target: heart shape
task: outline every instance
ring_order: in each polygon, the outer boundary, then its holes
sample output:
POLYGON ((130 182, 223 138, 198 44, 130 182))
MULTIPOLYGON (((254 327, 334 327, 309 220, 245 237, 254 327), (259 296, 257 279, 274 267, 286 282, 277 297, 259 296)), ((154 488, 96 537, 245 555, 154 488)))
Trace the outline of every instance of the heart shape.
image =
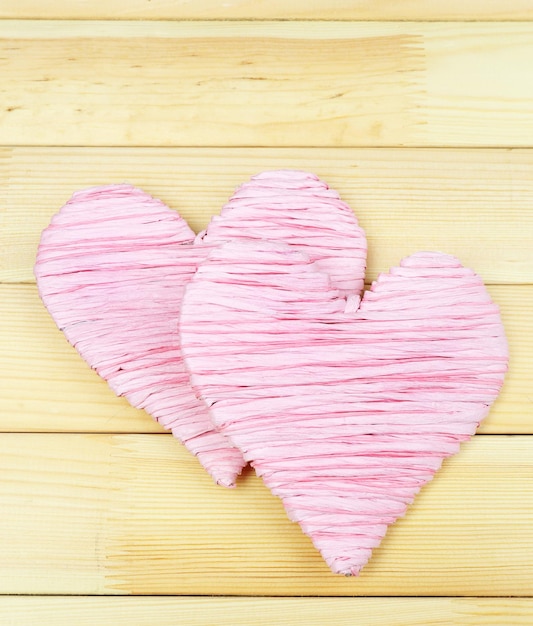
POLYGON ((219 484, 232 487, 244 464, 241 453, 213 428, 207 409, 191 388, 181 355, 177 325, 184 288, 212 247, 223 241, 273 237, 309 254, 343 293, 358 293, 363 287, 366 256, 366 240, 352 211, 327 184, 308 172, 283 171, 263 172, 240 187, 205 232, 197 236, 177 213, 142 191, 129 185, 111 185, 77 192, 57 214, 42 235, 35 267, 35 273, 41 298, 60 329, 85 360, 106 380, 117 395, 126 397, 133 406, 144 409, 186 445, 219 484))
POLYGON ((239 448, 274 494, 281 498, 290 519, 299 523, 335 573, 357 575, 394 521, 402 516, 420 488, 432 478, 444 459, 458 451, 460 443, 472 436, 500 390, 508 360, 507 345, 497 306, 490 299, 481 279, 456 259, 440 253, 417 253, 377 279, 362 299, 341 297, 326 275, 304 254, 272 242, 230 243, 211 251, 186 289, 181 310, 180 326, 183 355, 194 386, 209 407, 214 424, 239 448))

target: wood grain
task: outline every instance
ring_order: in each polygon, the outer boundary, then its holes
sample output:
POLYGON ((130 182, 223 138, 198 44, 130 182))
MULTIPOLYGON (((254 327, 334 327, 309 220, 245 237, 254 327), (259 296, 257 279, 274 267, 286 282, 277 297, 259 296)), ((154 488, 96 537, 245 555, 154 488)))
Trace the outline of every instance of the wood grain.
POLYGON ((2 348, 0 359, 0 431, 75 432, 166 432, 144 411, 135 409, 124 399, 116 396, 107 385, 81 358, 65 339, 44 308, 34 286, 17 285, 7 286, 3 284, 0 288, 0 341, 2 348))
POLYGON ((263 598, 229 598, 217 597, 203 598, 169 597, 91 597, 0 596, 0 617, 6 616, 8 626, 27 626, 31 623, 37 623, 41 626, 60 626, 65 625, 92 626, 96 623, 120 626, 153 626, 155 620, 158 626, 175 626, 178 622, 190 626, 262 626, 300 624, 311 626, 353 626, 356 615, 358 626, 454 626, 530 626, 533 620, 533 600, 522 598, 263 598))
POLYGON ((434 481, 424 488, 405 518, 394 525, 360 578, 333 576, 299 528, 287 521, 280 502, 249 472, 234 491, 217 487, 189 454, 168 435, 4 434, 0 436, 1 505, 0 532, 4 544, 0 556, 0 593, 86 594, 101 593, 169 594, 366 595, 529 595, 533 573, 533 439, 529 437, 477 436, 446 464, 434 481))
MULTIPOLYGON (((0 357, 0 382, 2 401, 0 405, 0 431, 17 432, 163 432, 162 428, 143 411, 132 408, 125 399, 116 397, 103 380, 89 368, 56 327, 38 297, 35 285, 0 285, 0 342, 3 347, 0 357)), ((479 431, 486 434, 507 433, 533 434, 533 402, 530 373, 533 365, 533 285, 525 286, 491 286, 490 293, 501 308, 504 323, 510 344, 511 365, 501 394, 479 431)))
POLYGON ((530 388, 533 363, 533 80, 533 3, 529 0, 230 0, 91 0, 0 0, 0 346, 0 623, 12 626, 31 624, 221 625, 320 624, 374 626, 511 626, 533 624, 533 395, 530 388), (501 395, 477 436, 449 461, 389 534, 359 579, 334 577, 297 526, 288 522, 280 504, 248 468, 235 491, 215 487, 195 459, 143 412, 116 397, 66 342, 39 301, 32 270, 40 232, 75 189, 125 180, 145 189, 179 211, 197 231, 203 228, 240 183, 259 171, 285 167, 314 171, 332 185, 355 210, 369 237, 369 280, 417 249, 436 249, 455 254, 482 275, 502 312, 511 348, 510 371, 501 395))
POLYGON ((0 56, 4 59, 1 89, 0 143, 13 145, 242 146, 530 146, 533 141, 533 81, 529 80, 533 57, 533 31, 528 23, 328 22, 175 22, 5 21, 0 23, 0 56))
POLYGON ((307 0, 234 0, 230 2, 222 0, 196 0, 192 2, 171 2, 165 0, 94 0, 87 2, 80 0, 55 0, 44 3, 40 0, 0 0, 0 18, 50 19, 217 19, 285 19, 326 20, 527 20, 533 19, 533 9, 529 0, 448 0, 444 3, 437 0, 382 0, 375 2, 364 0, 315 0, 311 3, 307 0))
POLYGON ((533 283, 533 257, 531 250, 533 233, 533 150, 465 149, 289 149, 179 148, 175 149, 105 148, 21 148, 0 148, 0 188, 4 206, 0 217, 3 241, 0 251, 0 281, 33 281, 33 265, 41 231, 75 190, 94 185, 128 181, 155 195, 180 212, 196 231, 204 228, 212 215, 217 214, 236 186, 259 171, 286 167, 314 171, 334 187, 353 208, 366 231, 369 242, 368 281, 397 263, 401 258, 418 250, 433 249, 457 255, 467 265, 474 268, 488 283, 533 283))

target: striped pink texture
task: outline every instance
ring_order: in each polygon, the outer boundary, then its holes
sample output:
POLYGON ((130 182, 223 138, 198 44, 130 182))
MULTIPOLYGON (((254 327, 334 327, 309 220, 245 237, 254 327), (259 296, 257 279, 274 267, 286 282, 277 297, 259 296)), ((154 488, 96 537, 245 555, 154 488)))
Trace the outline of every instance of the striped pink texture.
POLYGON ((117 395, 125 396, 133 406, 144 409, 186 445, 219 484, 232 486, 244 463, 241 453, 213 428, 207 411, 190 386, 181 356, 177 326, 184 288, 213 245, 227 239, 260 238, 267 225, 269 235, 305 251, 330 273, 333 281, 344 291, 356 293, 361 289, 365 270, 366 240, 350 208, 316 176, 303 172, 280 171, 261 174, 242 186, 230 200, 223 213, 194 243, 195 235, 177 213, 142 191, 128 185, 113 185, 80 191, 62 208, 42 235, 35 267, 35 274, 42 299, 57 324, 86 361, 106 380, 117 395))
POLYGON ((340 200, 338 193, 315 176, 304 172, 288 171, 258 173, 250 182, 242 185, 223 208, 220 215, 213 217, 207 230, 198 236, 205 242, 217 244, 223 241, 250 239, 280 241, 307 253, 320 269, 328 274, 332 284, 344 294, 359 294, 363 291, 366 265, 367 247, 364 232, 358 225, 351 208, 340 200))
POLYGON ((508 352, 498 308, 493 304, 480 278, 452 257, 438 253, 417 253, 377 279, 360 304, 355 296, 346 301, 307 256, 277 243, 230 243, 212 251, 186 289, 181 314, 182 351, 194 385, 209 407, 215 424, 233 441, 275 495, 281 498, 290 519, 298 522, 335 573, 357 575, 394 521, 403 514, 421 487, 432 478, 444 459, 458 451, 460 443, 470 438, 498 395, 507 368, 508 352))

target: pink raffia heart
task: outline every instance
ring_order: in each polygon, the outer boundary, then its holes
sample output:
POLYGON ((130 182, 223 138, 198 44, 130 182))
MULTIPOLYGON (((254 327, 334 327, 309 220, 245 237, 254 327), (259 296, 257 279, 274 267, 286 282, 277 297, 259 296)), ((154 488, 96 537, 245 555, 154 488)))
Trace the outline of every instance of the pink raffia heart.
POLYGON ((377 279, 360 303, 355 296, 345 300, 306 255, 269 242, 230 243, 212 251, 186 289, 181 314, 182 351, 193 383, 209 407, 214 424, 237 446, 274 494, 281 498, 290 519, 299 523, 336 574, 357 575, 394 521, 403 514, 421 487, 432 478, 444 459, 458 451, 460 443, 471 437, 501 389, 509 353, 498 309, 491 301, 481 279, 456 259, 441 253, 417 253, 377 279))
POLYGON ((242 454, 214 429, 205 406, 191 389, 181 356, 177 326, 184 287, 213 246, 223 241, 261 238, 265 233, 310 255, 343 293, 358 294, 363 286, 366 256, 366 240, 353 213, 336 192, 312 174, 294 171, 274 171, 261 174, 239 188, 217 218, 197 237, 177 213, 142 191, 128 185, 114 185, 77 192, 55 217, 42 235, 35 270, 40 295, 58 326, 87 362, 106 380, 117 395, 126 397, 133 406, 144 409, 186 445, 219 484, 232 487, 244 464, 242 454))

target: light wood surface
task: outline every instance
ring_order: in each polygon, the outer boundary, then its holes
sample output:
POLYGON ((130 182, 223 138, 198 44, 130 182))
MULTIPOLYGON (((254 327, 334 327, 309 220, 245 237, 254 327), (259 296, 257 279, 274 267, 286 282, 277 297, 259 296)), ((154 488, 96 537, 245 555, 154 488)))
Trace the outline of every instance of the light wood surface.
POLYGON ((285 19, 326 20, 533 20, 533 8, 529 0, 429 0, 312 0, 231 0, 195 0, 191 2, 163 0, 57 0, 46 2, 39 0, 0 0, 0 18, 52 19, 177 19, 285 19))
POLYGON ((170 435, 7 434, 0 436, 0 469, 2 480, 0 531, 4 543, 0 556, 0 593, 91 594, 95 593, 277 595, 479 595, 484 596, 529 595, 533 576, 533 438, 526 436, 477 436, 459 454, 446 462, 438 477, 423 489, 406 517, 395 524, 359 578, 334 577, 296 524, 288 522, 280 502, 248 471, 235 490, 217 487, 195 461, 170 435))
POLYGON ((7 626, 85 624, 171 625, 354 624, 361 626, 507 626, 533 624, 533 178, 533 3, 528 0, 269 0, 149 0, 0 0, 0 533, 0 624, 7 626), (300 529, 288 521, 281 505, 247 469, 235 491, 216 487, 182 446, 149 417, 115 396, 67 343, 39 301, 32 270, 40 232, 75 189, 125 180, 164 200, 200 231, 239 184, 259 171, 284 167, 316 171, 353 207, 370 240, 368 281, 415 250, 435 249, 454 254, 482 275, 501 310, 511 349, 510 371, 502 393, 478 435, 424 489, 405 517, 393 526, 360 578, 333 577, 300 529))
POLYGON ((533 31, 529 23, 329 22, 174 22, 0 21, 0 55, 3 59, 2 94, 4 105, 0 110, 0 143, 13 145, 234 146, 527 146, 533 144, 533 85, 530 69, 533 65, 533 31))
POLYGON ((340 192, 344 200, 352 206, 366 232, 369 241, 368 280, 398 263, 401 258, 421 249, 439 250, 456 255, 466 264, 472 267, 489 283, 529 283, 533 276, 533 150, 397 149, 242 149, 38 148, 0 148, 0 174, 5 182, 4 190, 5 206, 2 228, 3 246, 0 252, 0 279, 7 281, 33 281, 33 266, 40 233, 52 216, 69 198, 74 190, 94 185, 126 181, 141 187, 178 211, 197 232, 205 227, 211 216, 217 214, 237 186, 259 171, 286 167, 314 171, 340 192))
POLYGON ((358 626, 375 626, 379 624, 390 626, 503 626, 530 626, 533 620, 533 603, 531 599, 517 598, 417 598, 415 603, 411 598, 218 598, 116 597, 13 597, 0 597, 0 614, 9 616, 9 626, 27 626, 31 623, 37 623, 41 626, 61 626, 65 625, 92 626, 96 623, 122 626, 174 626, 178 623, 190 626, 263 626, 298 624, 313 626, 353 626, 355 618, 358 626))

